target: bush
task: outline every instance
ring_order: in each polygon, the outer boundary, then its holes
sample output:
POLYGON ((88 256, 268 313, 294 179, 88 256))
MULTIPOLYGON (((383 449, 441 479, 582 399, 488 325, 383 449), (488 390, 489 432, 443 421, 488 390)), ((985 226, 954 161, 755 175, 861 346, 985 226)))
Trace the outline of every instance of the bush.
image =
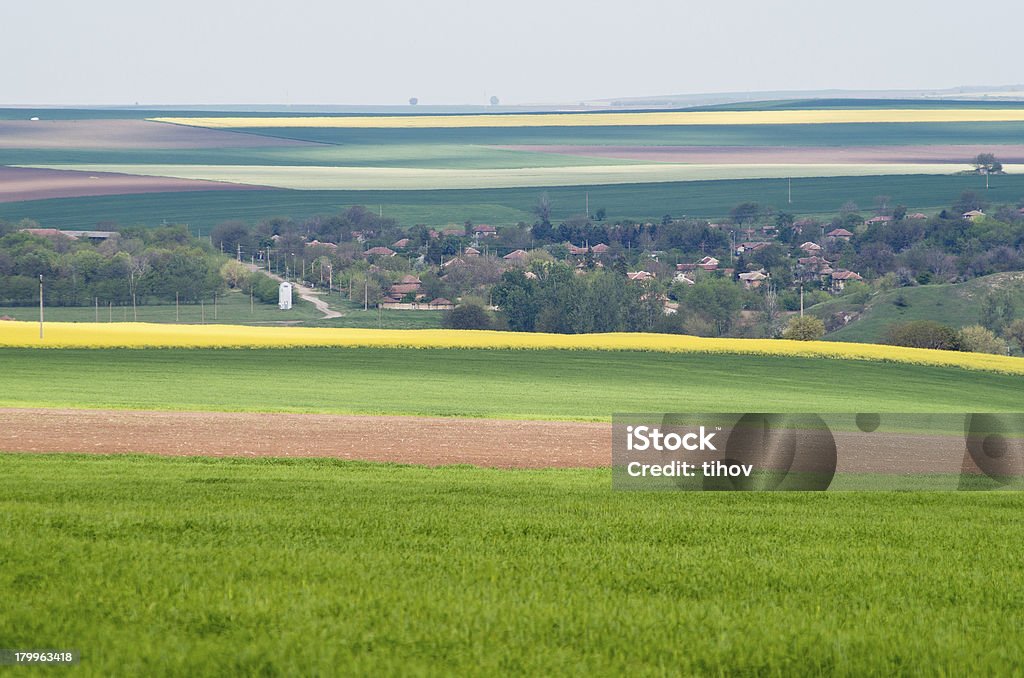
POLYGON ((447 312, 442 320, 444 328, 453 329, 468 329, 483 330, 490 329, 492 325, 490 316, 483 306, 473 303, 462 304, 447 312))
POLYGON ((822 320, 813 316, 794 316, 789 321, 782 334, 783 339, 806 341, 810 341, 819 339, 825 334, 825 327, 822 320))
POLYGON ((1007 345, 1005 341, 997 336, 990 330, 979 325, 973 325, 962 329, 960 333, 961 350, 970 352, 1006 355, 1007 351, 1007 345))
POLYGON ((887 334, 886 343, 899 346, 945 350, 961 350, 961 340, 960 333, 948 326, 929 320, 918 320, 890 326, 887 334))

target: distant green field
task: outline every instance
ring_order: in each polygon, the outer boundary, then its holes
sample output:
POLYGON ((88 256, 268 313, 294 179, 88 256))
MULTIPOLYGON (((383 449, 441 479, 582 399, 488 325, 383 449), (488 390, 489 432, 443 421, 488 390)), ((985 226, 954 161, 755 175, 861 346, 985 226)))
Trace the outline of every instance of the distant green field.
POLYGON ((842 341, 877 343, 884 341, 888 328, 895 324, 916 320, 931 320, 959 328, 980 323, 981 301, 992 289, 1012 289, 1018 308, 1024 308, 1024 286, 1021 274, 996 274, 957 284, 929 285, 896 289, 874 295, 865 308, 852 304, 847 298, 841 297, 809 308, 812 314, 825 317, 841 311, 863 313, 855 321, 829 334, 826 338, 842 341), (1016 288, 1009 284, 1010 280, 1018 280, 1016 288))
MULTIPOLYGON (((291 324, 305 326, 360 327, 394 329, 440 328, 444 311, 437 311, 363 310, 363 306, 340 298, 336 291, 332 297, 324 297, 333 309, 344 313, 342 318, 323 319, 322 314, 306 301, 296 298, 292 310, 282 311, 274 304, 254 303, 251 309, 249 296, 237 291, 232 291, 218 298, 216 306, 211 299, 204 304, 184 304, 177 307, 173 304, 140 305, 135 310, 129 305, 111 306, 104 302, 98 306, 76 307, 49 307, 45 309, 45 319, 51 322, 119 322, 136 320, 151 323, 214 323, 252 325, 291 324)), ((38 319, 38 306, 0 307, 0 315, 23 321, 34 321, 38 319)))
MULTIPOLYGON (((813 178, 793 180, 793 204, 787 204, 787 180, 779 179, 706 181, 602 186, 422 191, 295 191, 279 190, 232 192, 226 191, 89 197, 0 203, 0 218, 11 220, 30 218, 50 227, 87 229, 101 225, 158 225, 165 222, 188 224, 194 233, 231 218, 254 222, 274 216, 289 216, 297 219, 344 210, 353 205, 379 206, 385 214, 403 223, 440 225, 464 222, 506 224, 536 219, 531 211, 541 193, 547 193, 552 203, 552 219, 563 219, 583 212, 588 193, 591 210, 606 208, 609 219, 631 218, 658 219, 664 214, 713 218, 724 217, 733 206, 748 200, 796 214, 833 214, 850 200, 868 209, 879 195, 889 196, 894 204, 904 204, 914 210, 938 209, 952 204, 963 190, 984 190, 983 180, 970 176, 917 176, 813 178)), ((1014 203, 1024 195, 1024 175, 1006 175, 994 180, 986 196, 990 202, 1014 203)))
POLYGON ((756 356, 539 350, 363 349, 194 350, 112 350, 0 349, 0 371, 4 383, 0 406, 307 412, 608 421, 614 412, 719 411, 825 411, 844 412, 1019 411, 1024 408, 1024 378, 958 369, 860 361, 756 356))
POLYGON ((502 471, 457 467, 434 469, 315 460, 260 460, 0 455, 0 530, 5 534, 0 585, 6 595, 0 633, 6 646, 78 649, 82 675, 568 675, 1001 675, 1024 662, 1020 614, 1024 585, 1024 498, 1018 493, 613 493, 608 471, 502 471))
POLYGON ((937 144, 977 145, 1019 144, 1024 136, 1024 122, 965 122, 915 123, 842 123, 808 124, 744 125, 597 127, 516 127, 401 129, 304 128, 249 128, 232 130, 262 135, 332 144, 378 145, 386 147, 395 144, 555 145, 748 146, 855 146, 937 144))

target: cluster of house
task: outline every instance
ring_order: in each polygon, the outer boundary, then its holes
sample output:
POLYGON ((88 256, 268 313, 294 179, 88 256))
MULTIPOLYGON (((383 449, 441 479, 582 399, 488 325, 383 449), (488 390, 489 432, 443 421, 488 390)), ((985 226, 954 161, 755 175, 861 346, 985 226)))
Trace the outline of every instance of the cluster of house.
MULTIPOLYGON (((818 279, 833 292, 841 292, 847 283, 855 281, 862 281, 863 277, 853 271, 833 268, 833 263, 823 257, 823 248, 816 243, 808 241, 800 245, 799 249, 803 251, 806 256, 798 258, 797 262, 796 273, 798 279, 807 282, 818 279)), ((849 238, 849 236, 840 235, 831 237, 849 238)), ((848 233, 844 229, 836 229, 848 233)))
POLYGON ((392 284, 381 304, 383 308, 390 309, 413 310, 449 310, 455 307, 450 300, 441 297, 428 301, 426 295, 421 291, 422 285, 421 279, 413 275, 406 275, 398 281, 392 284))

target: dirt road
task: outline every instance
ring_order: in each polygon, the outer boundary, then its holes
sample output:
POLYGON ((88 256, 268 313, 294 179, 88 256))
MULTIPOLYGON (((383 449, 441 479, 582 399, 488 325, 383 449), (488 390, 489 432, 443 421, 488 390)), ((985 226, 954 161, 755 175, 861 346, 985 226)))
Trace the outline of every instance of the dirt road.
MULTIPOLYGON (((300 298, 313 304, 318 311, 323 314, 323 319, 339 318, 343 316, 344 314, 330 308, 326 301, 323 300, 316 291, 297 283, 293 283, 294 288, 300 298)), ((255 265, 250 264, 246 264, 246 267, 253 271, 258 271, 279 282, 284 282, 283 278, 273 273, 267 271, 255 265)))

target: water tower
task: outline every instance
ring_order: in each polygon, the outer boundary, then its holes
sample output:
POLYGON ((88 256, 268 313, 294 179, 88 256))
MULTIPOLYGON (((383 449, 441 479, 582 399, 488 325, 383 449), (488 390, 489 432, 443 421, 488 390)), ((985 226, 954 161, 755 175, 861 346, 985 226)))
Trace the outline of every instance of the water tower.
POLYGON ((282 310, 291 310, 292 306, 292 284, 288 282, 282 282, 279 287, 279 308, 282 310))

